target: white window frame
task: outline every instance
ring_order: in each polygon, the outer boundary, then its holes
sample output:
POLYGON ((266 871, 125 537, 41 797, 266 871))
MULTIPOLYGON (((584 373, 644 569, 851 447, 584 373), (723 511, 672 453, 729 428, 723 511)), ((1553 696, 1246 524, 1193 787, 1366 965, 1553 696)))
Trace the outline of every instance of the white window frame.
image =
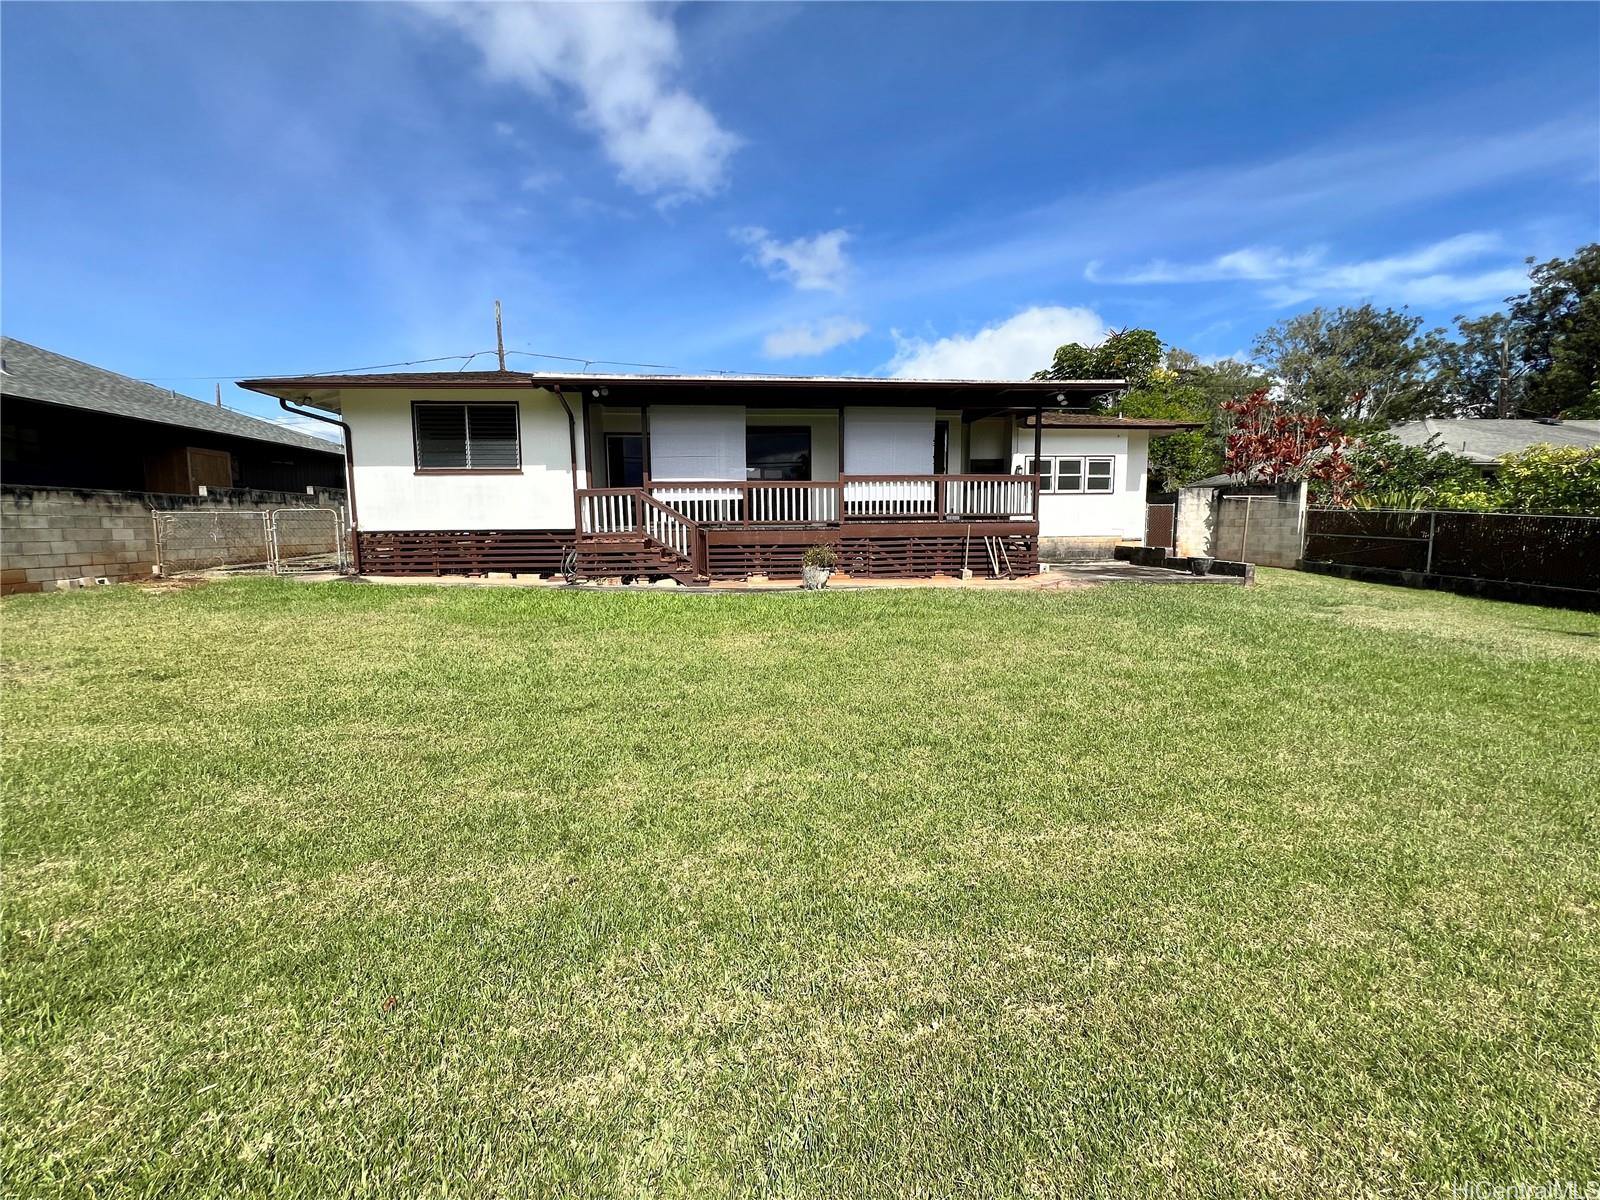
POLYGON ((1024 457, 1024 472, 1038 477, 1041 494, 1064 495, 1107 495, 1115 493, 1116 459, 1115 455, 1057 455, 1059 456, 1024 457), (1077 469, 1071 474, 1078 486, 1062 487, 1062 465, 1066 463, 1076 463, 1077 469), (1090 464, 1107 464, 1106 475, 1097 477, 1090 473, 1090 464), (1090 487, 1091 481, 1104 483, 1105 487, 1090 487))
POLYGON ((1116 460, 1114 456, 1084 456, 1083 488, 1084 494, 1099 495, 1113 494, 1115 490, 1116 460), (1090 468, 1099 463, 1105 463, 1107 468, 1104 478, 1105 487, 1101 488, 1090 486, 1095 482, 1096 476, 1090 468))

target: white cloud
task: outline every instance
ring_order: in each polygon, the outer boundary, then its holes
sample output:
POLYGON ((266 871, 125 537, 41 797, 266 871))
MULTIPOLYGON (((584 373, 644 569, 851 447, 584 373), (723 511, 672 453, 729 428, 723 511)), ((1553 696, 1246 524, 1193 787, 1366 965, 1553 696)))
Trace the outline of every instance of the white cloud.
POLYGON ((572 3, 441 3, 425 5, 423 10, 456 29, 482 53, 489 75, 545 98, 560 90, 573 92, 581 102, 581 119, 599 135, 603 149, 625 183, 642 193, 680 197, 713 193, 724 182, 729 159, 741 141, 675 82, 680 56, 676 33, 664 9, 632 4, 572 3))
POLYGON ((1053 306, 1029 308, 1004 321, 967 336, 952 336, 930 341, 903 337, 895 331, 897 350, 887 369, 896 378, 1024 379, 1049 366, 1058 347, 1067 343, 1098 344, 1109 331, 1103 320, 1090 309, 1053 306))
POLYGON ((1120 275, 1105 274, 1099 263, 1091 263, 1084 274, 1092 282, 1131 285, 1242 281, 1273 284, 1261 293, 1271 304, 1288 307, 1322 296, 1343 299, 1368 298, 1387 303, 1424 304, 1462 303, 1505 296, 1526 286, 1526 270, 1511 268, 1455 273, 1444 269, 1477 261, 1502 249, 1501 238, 1489 233, 1464 233, 1405 253, 1364 260, 1328 263, 1326 249, 1318 246, 1294 254, 1270 247, 1248 247, 1199 263, 1183 265, 1158 260, 1120 275))
POLYGON ((808 324, 800 324, 775 331, 767 335, 763 342, 763 352, 766 357, 777 359, 818 355, 836 347, 858 339, 869 331, 867 325, 851 318, 837 316, 822 319, 808 324))
POLYGON ((836 229, 782 243, 761 227, 744 227, 731 231, 733 237, 753 248, 749 260, 764 269, 771 277, 785 279, 801 290, 843 290, 850 268, 844 247, 850 236, 845 229, 836 229))
POLYGON ((1161 258, 1121 275, 1107 275, 1098 261, 1090 262, 1085 269, 1085 278, 1090 282, 1125 285, 1189 283, 1234 280, 1272 280, 1313 267, 1322 259, 1324 252, 1321 248, 1313 248, 1297 254, 1289 254, 1273 248, 1248 247, 1224 254, 1205 262, 1193 264, 1175 264, 1161 258))

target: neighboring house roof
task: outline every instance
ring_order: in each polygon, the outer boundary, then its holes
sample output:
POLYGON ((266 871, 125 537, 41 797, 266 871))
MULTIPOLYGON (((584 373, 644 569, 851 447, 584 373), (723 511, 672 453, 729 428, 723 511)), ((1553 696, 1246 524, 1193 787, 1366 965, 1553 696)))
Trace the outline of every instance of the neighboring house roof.
POLYGON ((1481 466, 1494 465, 1502 455, 1524 451, 1533 445, 1546 444, 1556 446, 1600 447, 1600 421, 1545 421, 1529 419, 1462 418, 1458 419, 1425 418, 1393 427, 1389 432, 1405 446, 1422 446, 1435 436, 1437 448, 1466 458, 1481 466))
POLYGON ((241 387, 339 412, 338 391, 365 388, 468 389, 551 387, 576 393, 611 387, 669 395, 674 392, 729 390, 775 396, 785 393, 826 390, 869 392, 886 396, 914 392, 940 392, 952 397, 989 398, 1008 397, 1006 402, 1020 408, 1052 403, 1058 395, 1107 393, 1122 388, 1121 380, 1001 380, 759 375, 666 375, 488 371, 458 371, 375 374, 320 375, 239 380, 241 387))
POLYGON ((9 337, 0 338, 0 390, 6 396, 288 446, 333 455, 343 454, 337 443, 172 392, 9 337))

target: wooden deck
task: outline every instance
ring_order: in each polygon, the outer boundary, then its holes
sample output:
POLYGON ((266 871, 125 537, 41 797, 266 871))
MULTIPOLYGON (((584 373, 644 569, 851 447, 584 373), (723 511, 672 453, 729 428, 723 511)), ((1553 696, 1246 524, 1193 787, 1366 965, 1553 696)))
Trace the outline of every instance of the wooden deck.
POLYGON ((582 489, 576 493, 577 567, 579 575, 646 573, 653 554, 657 571, 687 581, 740 578, 753 574, 798 578, 806 547, 825 543, 835 547, 840 569, 861 577, 920 577, 971 569, 1017 574, 1038 569, 1038 488, 1034 477, 978 475, 870 475, 823 482, 763 481, 647 481, 639 488, 582 489))

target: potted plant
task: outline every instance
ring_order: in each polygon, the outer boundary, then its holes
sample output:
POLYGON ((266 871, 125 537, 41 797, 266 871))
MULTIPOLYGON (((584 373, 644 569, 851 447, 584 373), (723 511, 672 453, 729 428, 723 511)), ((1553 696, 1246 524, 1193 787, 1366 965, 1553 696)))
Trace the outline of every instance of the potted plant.
POLYGON ((1190 569, 1193 575, 1202 576, 1209 574, 1215 561, 1214 557, 1206 556, 1193 556, 1190 560, 1190 569))
POLYGON ((817 544, 808 547, 803 555, 802 568, 804 587, 808 590, 819 590, 825 587, 836 563, 836 553, 833 547, 827 544, 817 544))

